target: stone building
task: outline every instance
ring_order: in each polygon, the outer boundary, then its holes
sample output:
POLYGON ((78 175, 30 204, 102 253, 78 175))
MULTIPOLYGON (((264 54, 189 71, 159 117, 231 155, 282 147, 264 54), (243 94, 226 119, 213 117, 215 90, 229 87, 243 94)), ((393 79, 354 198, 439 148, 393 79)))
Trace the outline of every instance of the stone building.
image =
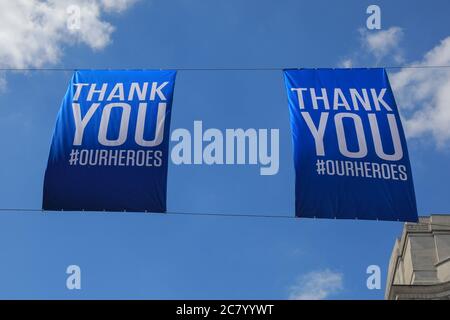
POLYGON ((385 298, 393 300, 408 299, 450 299, 450 215, 432 215, 429 217, 421 217, 418 223, 407 223, 405 224, 401 238, 396 240, 390 260, 386 285, 385 298))

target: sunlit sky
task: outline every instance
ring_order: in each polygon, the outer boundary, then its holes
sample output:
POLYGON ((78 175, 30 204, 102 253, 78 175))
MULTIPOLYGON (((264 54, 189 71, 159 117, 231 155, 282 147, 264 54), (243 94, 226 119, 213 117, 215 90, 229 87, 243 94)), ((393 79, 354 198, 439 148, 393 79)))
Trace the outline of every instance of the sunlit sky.
MULTIPOLYGON (((448 15, 450 3, 444 0, 426 1, 377 1, 382 13, 382 30, 366 31, 366 9, 373 1, 309 1, 229 0, 225 1, 155 0, 126 2, 123 8, 101 9, 95 21, 81 27, 81 37, 53 26, 54 34, 46 35, 44 31, 20 29, 0 45, 0 63, 1 67, 96 68, 280 68, 276 70, 179 71, 175 88, 171 129, 184 128, 192 130, 194 120, 202 120, 204 128, 280 128, 280 170, 276 176, 260 176, 258 166, 169 165, 167 211, 184 212, 284 215, 294 215, 294 173, 287 101, 281 68, 291 67, 386 66, 426 62, 425 55, 449 35, 448 15), (28 37, 58 50, 56 55, 19 44, 15 40, 28 37), (385 41, 377 42, 373 35, 387 30, 385 41), (18 51, 8 55, 9 49, 1 46, 17 46, 18 51), (114 30, 99 26, 96 22, 108 22, 114 30)), ((388 261, 396 238, 401 234, 402 223, 373 221, 193 216, 129 213, 61 213, 15 212, 6 210, 0 213, 0 298, 18 298, 209 299, 283 299, 305 297, 340 299, 383 299, 388 261), (66 267, 73 264, 81 267, 82 290, 66 289, 66 267), (373 264, 381 266, 382 285, 380 290, 368 290, 366 268, 373 264)), ((41 208, 42 186, 55 119, 72 73, 68 71, 9 72, 0 74, 0 208, 41 208)), ((434 90, 422 97, 418 105, 400 96, 408 96, 408 85, 395 92, 400 112, 411 123, 408 144, 415 185, 419 215, 448 212, 450 207, 449 186, 450 176, 447 126, 439 127, 439 120, 450 112, 433 106, 434 90), (440 112, 437 120, 413 115, 423 105, 431 112, 440 112)), ((12 5, 1 2, 0 11, 17 14, 12 5)), ((443 63, 449 60, 450 52, 442 49, 443 63)), ((402 70, 388 69, 392 77, 402 70)), ((433 79, 433 71, 426 76, 433 79)))

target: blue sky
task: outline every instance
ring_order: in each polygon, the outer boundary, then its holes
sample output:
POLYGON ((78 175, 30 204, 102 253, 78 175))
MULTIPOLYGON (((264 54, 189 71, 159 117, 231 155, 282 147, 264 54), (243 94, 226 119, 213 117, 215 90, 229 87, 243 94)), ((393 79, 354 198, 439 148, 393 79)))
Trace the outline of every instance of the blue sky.
MULTIPOLYGON (((393 222, 347 221, 300 219, 278 219, 167 215, 80 213, 17 213, 5 211, 0 214, 0 298, 214 299, 281 299, 315 293, 320 277, 333 276, 323 298, 352 299, 383 299, 387 266, 395 238, 400 235, 402 224, 393 222), (67 290, 65 269, 72 264, 80 265, 82 275, 82 290, 67 290), (382 290, 368 290, 366 286, 366 268, 374 263, 382 269, 382 290)), ((61 32, 55 21, 50 23, 55 33, 48 35, 31 30, 21 30, 2 45, 17 46, 19 51, 10 52, 6 47, 0 48, 0 66, 5 67, 149 68, 337 67, 349 63, 356 66, 395 65, 417 62, 422 64, 449 60, 449 52, 439 43, 449 36, 448 14, 450 5, 449 1, 376 1, 382 12, 382 31, 392 30, 380 35, 387 37, 380 47, 373 34, 359 29, 365 27, 367 6, 373 1, 257 1, 156 0, 131 3, 122 8, 104 9, 81 36, 61 32), (31 49, 12 40, 25 34, 55 50, 56 54, 31 49), (423 57, 435 47, 438 57, 423 57), (107 22, 116 29, 107 28, 98 21, 107 22)), ((260 176, 258 166, 169 166, 168 187, 168 211, 285 215, 294 213, 294 173, 287 101, 281 71, 179 71, 176 84, 171 128, 193 128, 193 120, 202 120, 205 128, 280 128, 280 170, 276 176, 260 176)), ((44 174, 55 118, 72 73, 48 72, 5 72, 0 77, 0 146, 0 208, 40 208, 44 174)), ((447 213, 450 206, 448 128, 438 121, 450 113, 440 105, 437 93, 440 83, 412 102, 407 99, 432 78, 449 81, 448 74, 429 71, 421 77, 396 70, 398 106, 410 127, 408 143, 415 184, 419 214, 447 213), (419 113, 421 106, 438 117, 425 117, 419 113), (410 83, 401 82, 403 75, 410 83)), ((1 12, 15 12, 12 5, 1 12)))

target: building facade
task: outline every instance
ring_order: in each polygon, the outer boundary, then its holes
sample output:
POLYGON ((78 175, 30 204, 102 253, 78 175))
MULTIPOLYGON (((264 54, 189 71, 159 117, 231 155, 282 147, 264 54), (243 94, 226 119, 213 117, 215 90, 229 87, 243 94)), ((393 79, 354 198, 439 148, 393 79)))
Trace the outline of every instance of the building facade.
POLYGON ((390 260, 386 285, 385 298, 391 300, 414 299, 450 299, 450 215, 432 215, 429 217, 421 217, 418 223, 406 223, 400 238, 396 240, 390 260))

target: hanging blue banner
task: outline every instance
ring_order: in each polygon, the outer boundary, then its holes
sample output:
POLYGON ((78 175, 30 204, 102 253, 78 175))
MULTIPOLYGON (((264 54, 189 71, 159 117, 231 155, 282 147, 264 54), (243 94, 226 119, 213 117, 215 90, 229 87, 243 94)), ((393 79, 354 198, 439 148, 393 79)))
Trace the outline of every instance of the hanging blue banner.
POLYGON ((378 69, 305 69, 284 71, 288 97, 294 148, 294 157, 296 176, 295 194, 296 198, 295 208, 296 216, 323 218, 414 221, 418 220, 414 188, 406 142, 395 100, 391 89, 386 70, 378 69))
POLYGON ((168 145, 172 102, 176 71, 108 71, 82 70, 74 73, 58 115, 45 176, 43 195, 43 210, 96 211, 136 211, 165 212, 168 159, 168 145))

